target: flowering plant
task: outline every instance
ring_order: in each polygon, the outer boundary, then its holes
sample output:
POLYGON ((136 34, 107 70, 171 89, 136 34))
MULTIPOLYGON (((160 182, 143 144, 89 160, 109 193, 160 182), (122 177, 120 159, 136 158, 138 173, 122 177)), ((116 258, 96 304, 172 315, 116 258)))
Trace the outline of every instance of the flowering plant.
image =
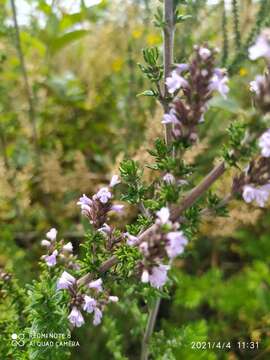
MULTIPOLYGON (((142 342, 141 359, 147 359, 149 355, 149 340, 153 332, 161 297, 167 297, 174 280, 170 272, 177 257, 184 256, 197 233, 199 223, 204 216, 228 216, 227 204, 234 198, 241 198, 247 203, 256 202, 259 207, 264 207, 270 195, 270 131, 267 127, 267 115, 270 109, 270 39, 268 30, 264 30, 249 50, 249 59, 265 58, 267 71, 250 83, 251 96, 262 119, 259 131, 255 131, 242 122, 235 121, 228 128, 229 142, 224 145, 217 165, 197 185, 193 183, 194 168, 184 160, 184 153, 200 141, 200 128, 204 125, 213 97, 218 94, 223 98, 229 97, 229 79, 227 70, 216 66, 218 50, 212 48, 207 44, 195 45, 189 61, 178 64, 174 63, 174 33, 176 24, 186 18, 179 16, 174 1, 164 0, 164 21, 159 24, 164 34, 164 45, 163 64, 160 63, 160 55, 157 48, 144 49, 145 64, 140 66, 143 73, 150 81, 153 88, 142 93, 159 101, 163 109, 163 115, 160 123, 164 126, 165 138, 158 138, 148 153, 154 158, 153 163, 146 165, 156 173, 152 182, 146 182, 143 177, 143 168, 135 161, 129 158, 121 162, 118 175, 113 175, 110 183, 91 196, 83 194, 77 202, 87 227, 86 240, 81 244, 81 252, 73 244, 59 239, 56 228, 50 229, 41 243, 46 252, 42 257, 40 283, 35 283, 28 289, 34 300, 27 310, 26 321, 31 324, 31 330, 42 329, 44 314, 40 310, 44 305, 57 319, 48 325, 58 328, 68 327, 72 330, 87 324, 89 315, 94 326, 98 326, 106 316, 106 309, 121 301, 117 294, 118 285, 125 281, 133 283, 133 288, 149 305, 149 314, 142 342), (230 192, 223 200, 208 190, 229 168, 236 168, 236 173, 233 177, 230 192), (136 220, 117 228, 110 220, 112 213, 120 217, 128 204, 137 209, 136 220), (117 187, 121 203, 113 203, 117 187)), ((3 279, 7 284, 11 279, 3 273, 3 279)))

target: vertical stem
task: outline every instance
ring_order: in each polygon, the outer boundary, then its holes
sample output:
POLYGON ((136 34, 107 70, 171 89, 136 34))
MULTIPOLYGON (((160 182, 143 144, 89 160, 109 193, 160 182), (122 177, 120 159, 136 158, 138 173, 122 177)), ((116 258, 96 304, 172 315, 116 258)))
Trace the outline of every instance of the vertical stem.
POLYGON ((232 0, 232 6, 233 18, 234 36, 235 46, 236 50, 239 50, 241 47, 241 39, 239 27, 239 20, 238 5, 237 0, 232 0))
MULTIPOLYGON (((164 61, 164 84, 166 79, 170 74, 174 60, 173 52, 174 48, 174 34, 175 30, 174 19, 174 0, 164 0, 164 21, 165 23, 163 31, 164 61)), ((171 124, 165 124, 165 135, 166 145, 170 145, 172 141, 172 128, 171 124)), ((165 107, 165 111, 168 111, 168 104, 166 100, 168 96, 168 90, 166 84, 164 86, 165 107)))
POLYGON ((222 30, 223 40, 222 59, 222 65, 225 66, 227 62, 228 56, 228 41, 227 22, 227 18, 225 4, 225 0, 223 0, 222 3, 222 30))
POLYGON ((148 349, 149 343, 150 338, 153 332, 157 316, 160 304, 161 299, 159 298, 155 300, 155 302, 154 306, 150 309, 149 314, 148 320, 143 339, 142 344, 141 356, 141 360, 146 360, 148 359, 149 351, 148 349))
POLYGON ((16 9, 15 0, 9 0, 11 1, 12 13, 15 31, 15 36, 16 46, 20 63, 22 73, 23 77, 26 94, 28 101, 28 109, 30 122, 32 126, 32 135, 36 150, 36 153, 39 154, 38 140, 36 124, 34 103, 30 86, 23 53, 21 44, 20 31, 17 19, 17 13, 16 9))
MULTIPOLYGON (((167 99, 169 94, 167 87, 165 83, 166 79, 171 74, 172 67, 174 60, 174 35, 175 31, 174 16, 174 0, 164 0, 164 18, 163 41, 163 50, 164 82, 164 110, 166 113, 169 109, 169 105, 167 99)), ((153 307, 149 310, 149 314, 148 321, 146 326, 142 343, 141 360, 147 360, 148 358, 149 352, 148 348, 150 339, 152 335, 154 328, 161 300, 160 298, 157 298, 153 307)), ((167 145, 172 145, 172 128, 171 124, 165 124, 165 140, 167 145)), ((171 155, 174 156, 174 151, 171 155)))

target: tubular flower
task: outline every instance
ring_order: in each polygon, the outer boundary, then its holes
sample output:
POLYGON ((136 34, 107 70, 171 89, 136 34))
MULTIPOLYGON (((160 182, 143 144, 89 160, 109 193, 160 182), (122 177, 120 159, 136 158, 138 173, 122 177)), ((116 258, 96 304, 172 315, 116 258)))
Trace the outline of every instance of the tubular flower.
POLYGON ((81 327, 85 322, 83 317, 80 311, 74 306, 68 318, 71 324, 76 327, 81 327))

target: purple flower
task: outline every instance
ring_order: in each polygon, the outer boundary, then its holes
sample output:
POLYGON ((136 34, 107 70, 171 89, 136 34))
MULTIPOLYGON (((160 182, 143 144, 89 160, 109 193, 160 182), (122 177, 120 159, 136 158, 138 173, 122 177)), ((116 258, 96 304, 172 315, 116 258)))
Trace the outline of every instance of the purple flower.
POLYGON ((96 326, 100 324, 101 322, 102 317, 102 313, 100 309, 96 307, 94 310, 94 315, 93 324, 96 326))
POLYGON ((64 271, 60 278, 59 279, 57 283, 57 290, 63 289, 67 289, 75 284, 76 280, 73 276, 68 273, 69 272, 64 271))
POLYGON ((265 83, 264 82, 264 78, 265 80, 264 76, 260 75, 257 75, 255 79, 256 80, 251 81, 250 84, 250 89, 251 91, 256 93, 256 95, 260 95, 260 88, 261 84, 265 83))
POLYGON ((145 241, 141 243, 139 247, 140 250, 143 255, 144 253, 144 256, 147 256, 149 254, 148 247, 148 243, 145 241))
POLYGON ((264 58, 269 60, 270 58, 270 48, 269 35, 268 31, 270 30, 266 30, 262 32, 257 39, 254 45, 249 48, 249 57, 251 60, 255 60, 261 57, 265 57, 264 58))
POLYGON ((169 209, 165 207, 164 207, 160 209, 156 214, 160 221, 162 225, 166 224, 169 220, 170 214, 169 209))
POLYGON ((102 284, 102 279, 100 278, 96 280, 89 283, 89 288, 92 288, 98 291, 99 292, 103 291, 102 284))
POLYGON ((120 204, 116 204, 111 206, 111 211, 115 211, 115 212, 119 213, 123 211, 124 205, 120 204))
POLYGON ((203 60, 207 60, 211 55, 211 51, 207 48, 203 47, 200 47, 198 51, 198 52, 200 56, 203 60))
POLYGON ((170 112, 163 115, 163 120, 160 122, 163 124, 170 124, 168 123, 177 124, 178 122, 178 120, 175 114, 173 109, 171 109, 170 112))
POLYGON ((172 259, 177 256, 183 253, 185 245, 187 245, 187 239, 184 235, 182 231, 178 231, 174 232, 169 232, 167 235, 168 244, 166 246, 166 250, 169 257, 170 258, 172 259))
POLYGON ((268 199, 270 191, 270 184, 266 184, 266 185, 256 188, 250 185, 246 185, 244 186, 242 195, 245 202, 250 203, 255 200, 257 202, 258 206, 263 207, 265 206, 265 203, 268 199))
POLYGON ((114 187, 115 186, 121 182, 118 175, 113 175, 111 180, 110 183, 110 187, 114 187))
POLYGON ((108 224, 104 223, 101 228, 98 229, 98 231, 106 235, 111 233, 111 229, 112 230, 110 226, 108 224))
POLYGON ((74 306, 68 318, 71 324, 76 327, 81 327, 85 322, 83 317, 80 311, 74 306))
POLYGON ((58 231, 54 228, 53 228, 48 232, 47 232, 46 236, 49 240, 54 241, 56 240, 57 232, 58 231))
POLYGON ((216 68, 214 74, 212 77, 209 86, 209 90, 212 91, 218 91, 225 99, 227 96, 228 91, 229 93, 229 88, 227 84, 228 80, 228 78, 225 74, 223 70, 216 68))
POLYGON ((168 173, 163 176, 163 181, 168 184, 174 184, 175 182, 175 177, 170 173, 168 173))
POLYGON ((137 244, 139 240, 137 237, 132 235, 127 232, 124 234, 127 238, 127 243, 129 246, 133 246, 137 244))
POLYGON ((174 70, 173 72, 172 70, 171 76, 166 78, 166 85, 170 94, 174 94, 174 92, 182 87, 188 87, 188 82, 174 70))
POLYGON ((92 200, 85 195, 84 193, 82 197, 81 196, 78 202, 77 201, 77 205, 81 205, 80 206, 84 205, 91 206, 92 204, 92 200))
POLYGON ((97 304, 96 300, 93 298, 87 295, 84 296, 84 301, 83 310, 89 313, 92 313, 94 310, 97 304))
POLYGON ((263 133, 261 137, 259 139, 259 146, 261 149, 261 155, 264 157, 270 157, 270 129, 267 130, 267 131, 263 133))
POLYGON ((151 269, 151 273, 149 275, 149 279, 151 286, 152 286, 158 289, 160 288, 166 283, 167 279, 167 271, 168 271, 170 267, 167 265, 160 264, 159 266, 156 266, 151 269))
POLYGON ((189 65, 185 63, 179 63, 181 64, 177 64, 176 66, 176 70, 180 75, 183 71, 187 71, 189 69, 189 65))
POLYGON ((57 262, 56 259, 57 254, 58 256, 58 251, 56 250, 55 249, 51 255, 46 255, 44 258, 45 261, 49 267, 51 267, 55 266, 57 262))
POLYGON ((71 254, 73 250, 73 246, 71 242, 69 242, 63 246, 63 251, 70 252, 71 254))
POLYGON ((112 196, 112 195, 108 189, 107 187, 103 187, 105 188, 101 188, 95 196, 101 203, 106 204, 112 196))

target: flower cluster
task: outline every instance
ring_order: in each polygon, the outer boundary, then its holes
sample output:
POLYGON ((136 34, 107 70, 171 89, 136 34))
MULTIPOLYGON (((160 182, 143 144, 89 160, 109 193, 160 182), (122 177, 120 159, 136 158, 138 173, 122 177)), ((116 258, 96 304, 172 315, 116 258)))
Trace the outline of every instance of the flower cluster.
POLYGON ((74 261, 75 257, 73 255, 73 246, 71 242, 64 244, 64 241, 62 240, 59 242, 56 241, 57 235, 57 230, 53 227, 46 235, 46 239, 41 240, 41 245, 46 248, 47 248, 48 255, 43 255, 42 258, 50 268, 56 265, 57 261, 57 259, 60 259, 64 261, 67 266, 68 267, 72 268, 76 268, 77 266, 74 261))
POLYGON ((169 220, 170 216, 169 208, 162 208, 157 213, 154 230, 149 235, 148 241, 144 241, 139 244, 139 239, 126 233, 127 239, 127 244, 131 245, 138 245, 139 249, 143 256, 143 260, 139 262, 139 270, 141 274, 141 281, 145 283, 149 282, 154 288, 161 288, 165 283, 167 279, 167 272, 171 266, 163 263, 164 259, 169 258, 169 263, 177 256, 182 254, 187 244, 187 239, 182 231, 176 230, 180 227, 178 223, 173 223, 169 220))
POLYGON ((270 59, 270 29, 264 29, 259 36, 256 41, 254 45, 249 48, 249 57, 251 60, 255 60, 261 57, 262 57, 269 61, 270 59))
POLYGON ((77 203, 77 205, 80 205, 82 214, 87 217, 92 225, 93 225, 95 229, 99 229, 106 221, 108 212, 111 211, 121 212, 124 206, 120 204, 114 205, 111 202, 112 196, 111 189, 120 182, 118 176, 114 175, 110 183, 110 186, 101 188, 97 193, 93 195, 91 199, 84 194, 77 203))
POLYGON ((61 290, 65 289, 68 290, 71 297, 70 305, 71 311, 68 317, 71 324, 75 327, 81 327, 85 322, 84 318, 82 314, 82 310, 88 313, 93 314, 93 325, 99 325, 101 322, 105 305, 111 302, 118 302, 118 297, 114 296, 110 296, 104 292, 102 284, 102 279, 98 279, 90 282, 87 286, 89 294, 82 293, 78 287, 76 279, 71 275, 68 272, 64 271, 61 276, 58 280, 57 285, 57 290, 61 290))
POLYGON ((217 91, 225 98, 229 90, 227 83, 228 79, 225 70, 214 67, 215 57, 215 50, 211 50, 206 47, 201 47, 195 46, 195 55, 189 64, 180 64, 172 71, 171 76, 166 79, 166 84, 169 92, 174 98, 169 112, 164 115, 162 122, 164 124, 173 123, 173 134, 175 139, 182 138, 188 139, 192 142, 197 139, 196 126, 200 123, 204 121, 204 115, 208 108, 208 104, 213 95, 213 92, 217 91))

